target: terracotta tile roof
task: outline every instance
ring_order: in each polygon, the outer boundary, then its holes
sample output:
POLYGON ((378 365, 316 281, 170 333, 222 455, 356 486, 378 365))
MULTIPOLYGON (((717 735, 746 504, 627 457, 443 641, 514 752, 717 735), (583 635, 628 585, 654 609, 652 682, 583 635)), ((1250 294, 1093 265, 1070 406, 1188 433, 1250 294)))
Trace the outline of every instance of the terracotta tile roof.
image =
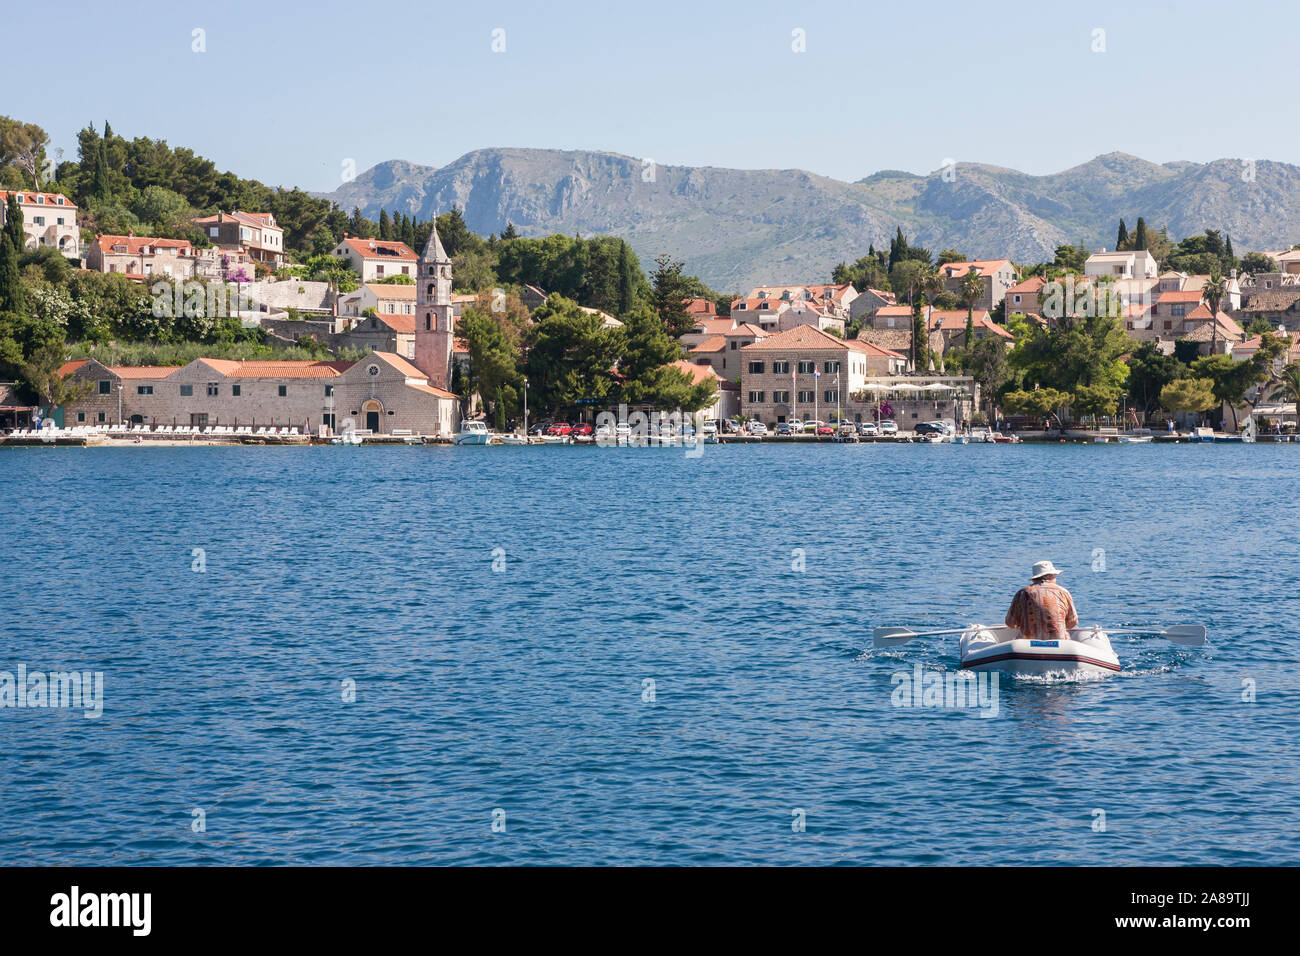
POLYGON ((226 219, 231 219, 256 228, 280 228, 271 223, 273 217, 271 213, 248 213, 240 211, 233 211, 194 219, 194 223, 200 225, 217 224, 226 219))
POLYGON ((714 335, 706 338, 689 350, 692 353, 707 353, 724 351, 726 347, 726 340, 725 336, 719 335, 714 335))
POLYGON ((734 319, 736 312, 754 312, 759 311, 776 314, 791 304, 787 301, 777 298, 760 299, 761 298, 745 298, 733 300, 731 304, 731 311, 734 319))
POLYGON ((980 276, 989 275, 1010 264, 1010 259, 1000 259, 996 260, 973 260, 965 262, 953 262, 944 264, 938 267, 939 273, 946 278, 959 278, 965 275, 974 267, 978 268, 980 276))
POLYGON ((692 378, 694 384, 699 384, 705 382, 712 382, 716 384, 721 378, 709 365, 697 365, 684 360, 679 360, 669 364, 684 372, 692 378))
POLYGON ((735 320, 731 318, 709 318, 696 323, 695 328, 699 330, 704 334, 712 336, 724 334, 732 329, 735 324, 735 320))
POLYGON ((1174 303, 1198 303, 1202 301, 1202 293, 1200 289, 1190 290, 1182 289, 1184 290, 1172 290, 1166 291, 1160 294, 1157 300, 1157 304, 1162 305, 1174 303))
POLYGON ((52 206, 56 208, 79 208, 62 194, 22 190, 0 190, 0 202, 7 202, 10 196, 16 194, 22 197, 20 201, 20 205, 47 206, 52 206), (38 196, 44 202, 37 203, 38 196), (58 201, 62 199, 62 204, 58 201))
POLYGON ((428 375, 405 358, 395 353, 377 350, 372 354, 382 357, 399 371, 408 377, 421 379, 427 381, 428 375))
POLYGON ((426 383, 407 383, 406 387, 413 388, 425 393, 431 394, 446 399, 457 399, 460 397, 451 392, 430 385, 426 383))
POLYGON ((348 361, 314 361, 258 360, 243 361, 202 358, 198 360, 227 378, 275 378, 298 379, 335 378, 355 363, 348 361))
POLYGON ((89 360, 82 359, 66 362, 59 367, 58 374, 62 377, 66 377, 88 363, 89 360))
MULTIPOLYGON (((415 316, 395 313, 386 313, 378 312, 373 317, 376 321, 387 326, 392 331, 398 333, 415 333, 415 316)), ((371 318, 369 315, 362 318, 371 318)))
POLYGON ((740 352, 807 349, 830 350, 852 350, 874 355, 896 354, 869 341, 858 339, 841 339, 811 325, 799 325, 784 332, 778 333, 743 347, 740 352))
POLYGON ((1008 294, 1033 294, 1039 292, 1047 281, 1041 276, 1033 276, 1013 286, 1008 290, 1008 294))
POLYGON ((362 257, 368 259, 416 261, 418 257, 405 243, 397 241, 386 241, 371 239, 362 239, 350 237, 341 241, 362 257))
POLYGON ((1248 295, 1242 307, 1242 311, 1263 312, 1274 312, 1285 311, 1300 308, 1300 289, 1295 290, 1254 292, 1248 295))
POLYGON ((178 370, 182 366, 110 366, 110 370, 121 379, 135 379, 164 378, 178 370))
POLYGON ((155 249, 173 248, 186 255, 193 255, 191 243, 185 240, 179 240, 137 236, 98 235, 94 241, 104 254, 122 254, 139 255, 146 246, 155 249), (123 246, 125 250, 115 250, 114 246, 123 246))
POLYGON ((713 315, 716 311, 715 303, 710 300, 702 298, 694 298, 686 301, 685 305, 685 309, 688 314, 695 315, 713 315))
POLYGON ((743 336, 750 336, 765 337, 770 335, 770 332, 752 324, 742 322, 726 333, 725 337, 729 338, 743 336))
POLYGON ((453 351, 455 352, 468 354, 469 350, 469 346, 467 340, 462 338, 455 338, 453 341, 453 351))

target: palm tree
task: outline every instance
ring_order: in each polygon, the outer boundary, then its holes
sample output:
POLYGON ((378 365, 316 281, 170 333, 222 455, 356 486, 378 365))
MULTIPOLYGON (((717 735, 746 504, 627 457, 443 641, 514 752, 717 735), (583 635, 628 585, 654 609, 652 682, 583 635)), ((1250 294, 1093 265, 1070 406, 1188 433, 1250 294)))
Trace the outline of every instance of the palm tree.
POLYGON ((1212 335, 1210 349, 1210 355, 1214 355, 1217 342, 1218 316, 1220 305, 1227 294, 1227 282, 1219 273, 1212 273, 1205 283, 1202 290, 1202 296, 1212 313, 1212 335))
POLYGON ((1296 403, 1297 425, 1297 430, 1300 431, 1300 364, 1292 363, 1285 366, 1283 370, 1278 374, 1277 380, 1272 386, 1270 397, 1286 399, 1296 403))

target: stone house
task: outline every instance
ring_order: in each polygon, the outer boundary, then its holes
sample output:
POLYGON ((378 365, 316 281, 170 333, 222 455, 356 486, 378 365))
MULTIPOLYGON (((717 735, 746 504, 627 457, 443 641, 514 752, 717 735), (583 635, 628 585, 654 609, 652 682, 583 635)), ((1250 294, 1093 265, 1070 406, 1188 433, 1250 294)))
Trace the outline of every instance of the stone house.
POLYGON ((7 207, 10 196, 15 195, 23 215, 23 227, 26 248, 47 247, 57 248, 66 258, 80 258, 80 233, 77 221, 78 207, 61 194, 36 191, 17 190, 13 191, 0 190, 0 228, 7 221, 7 207))

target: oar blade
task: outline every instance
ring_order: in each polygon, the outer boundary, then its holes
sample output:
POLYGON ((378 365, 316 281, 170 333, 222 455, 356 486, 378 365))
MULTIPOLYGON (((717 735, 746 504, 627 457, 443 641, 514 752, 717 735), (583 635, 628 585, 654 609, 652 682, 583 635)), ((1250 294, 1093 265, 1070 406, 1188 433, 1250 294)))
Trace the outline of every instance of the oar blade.
POLYGON ((1189 646, 1200 646, 1205 644, 1207 633, 1205 625, 1171 625, 1164 630, 1163 636, 1176 643, 1189 646))
POLYGON ((906 643, 916 636, 916 632, 904 627, 892 627, 882 626, 874 629, 873 634, 873 642, 876 647, 887 647, 898 646, 906 643))

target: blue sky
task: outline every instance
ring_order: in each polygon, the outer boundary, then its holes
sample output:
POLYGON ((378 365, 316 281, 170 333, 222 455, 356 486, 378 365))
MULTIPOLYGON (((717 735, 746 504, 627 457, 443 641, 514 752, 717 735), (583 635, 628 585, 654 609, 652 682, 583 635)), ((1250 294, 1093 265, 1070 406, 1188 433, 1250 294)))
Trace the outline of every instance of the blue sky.
POLYGON ((604 149, 670 164, 803 169, 851 180, 884 168, 929 172, 950 158, 1046 174, 1116 149, 1158 162, 1233 157, 1300 162, 1300 135, 1286 107, 1297 49, 1291 16, 1282 3, 868 3, 548 2, 204 3, 142 2, 129 6, 72 0, 52 6, 9 4, 5 34, 59 37, 58 56, 4 84, 0 112, 42 125, 71 159, 78 127, 107 119, 122 136, 146 135, 191 147, 226 169, 276 185, 332 190, 350 160, 358 172, 390 157, 439 166, 472 149, 491 146, 604 149), (492 52, 493 30, 504 29, 505 52, 492 52), (793 52, 794 30, 804 30, 806 52, 793 52), (207 52, 193 52, 195 29, 202 30, 207 52), (1097 29, 1104 30, 1104 52, 1093 52, 1097 29))

